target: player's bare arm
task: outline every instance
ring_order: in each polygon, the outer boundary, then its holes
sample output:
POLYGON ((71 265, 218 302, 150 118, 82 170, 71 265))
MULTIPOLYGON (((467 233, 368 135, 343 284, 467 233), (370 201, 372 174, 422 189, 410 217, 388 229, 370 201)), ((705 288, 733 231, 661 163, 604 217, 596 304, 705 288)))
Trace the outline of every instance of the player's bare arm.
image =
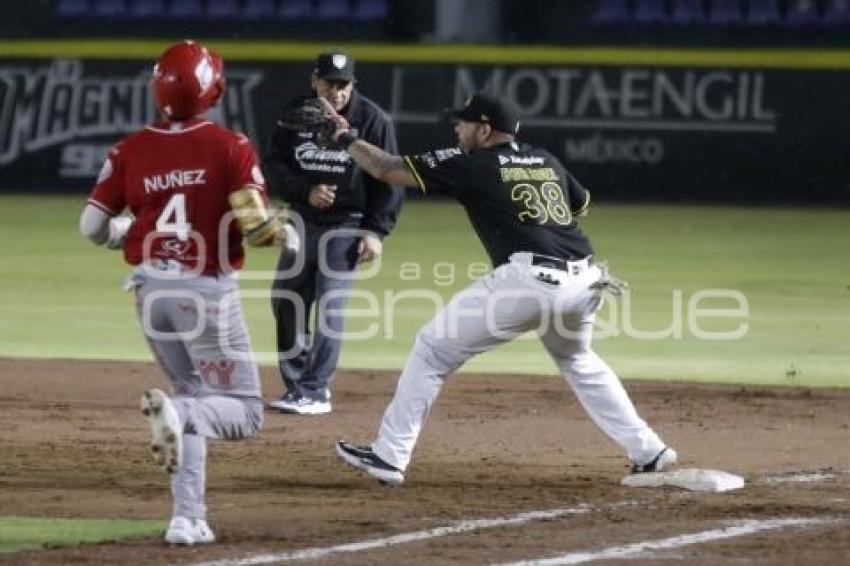
POLYGON ((381 181, 389 184, 415 187, 419 185, 414 177, 405 166, 403 158, 399 156, 390 155, 380 148, 362 140, 357 140, 348 147, 348 153, 355 162, 372 176, 381 181))
POLYGON ((351 132, 350 127, 345 118, 339 115, 331 104, 323 98, 317 99, 324 110, 326 116, 335 123, 337 128, 331 136, 334 141, 344 146, 353 160, 373 177, 388 184, 416 187, 420 185, 411 173, 406 168, 402 157, 389 154, 382 149, 364 140, 355 137, 351 132))

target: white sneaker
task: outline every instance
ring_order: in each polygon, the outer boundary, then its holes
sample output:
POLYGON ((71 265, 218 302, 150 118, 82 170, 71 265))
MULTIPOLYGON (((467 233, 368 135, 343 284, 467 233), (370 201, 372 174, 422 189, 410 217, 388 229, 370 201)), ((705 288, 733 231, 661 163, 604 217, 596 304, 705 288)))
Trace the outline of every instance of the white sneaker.
POLYGON ((331 413, 332 409, 330 401, 322 401, 305 397, 300 397, 296 398, 290 397, 285 397, 277 401, 271 402, 270 406, 285 414, 312 415, 318 415, 331 413))
POLYGON ((181 466, 182 452, 182 428, 178 413, 172 402, 164 392, 155 388, 145 392, 141 398, 140 405, 141 411, 150 424, 152 437, 150 449, 156 463, 170 474, 176 473, 181 466))
POLYGON ((295 402, 297 396, 292 392, 287 392, 282 396, 278 399, 269 402, 269 407, 275 409, 282 410, 286 407, 295 402))
POLYGON ((215 536, 205 520, 201 519, 191 519, 181 516, 177 516, 172 518, 168 529, 164 538, 167 543, 186 545, 211 543, 215 541, 215 536))

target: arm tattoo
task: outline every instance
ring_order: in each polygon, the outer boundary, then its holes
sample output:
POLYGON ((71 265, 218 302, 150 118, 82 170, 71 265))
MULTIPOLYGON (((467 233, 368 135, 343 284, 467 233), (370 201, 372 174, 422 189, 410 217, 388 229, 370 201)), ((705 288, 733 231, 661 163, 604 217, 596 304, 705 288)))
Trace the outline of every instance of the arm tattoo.
POLYGON ((379 179, 385 179, 387 175, 399 172, 406 172, 402 156, 390 155, 381 149, 360 139, 359 141, 351 145, 348 150, 352 158, 371 175, 379 179))

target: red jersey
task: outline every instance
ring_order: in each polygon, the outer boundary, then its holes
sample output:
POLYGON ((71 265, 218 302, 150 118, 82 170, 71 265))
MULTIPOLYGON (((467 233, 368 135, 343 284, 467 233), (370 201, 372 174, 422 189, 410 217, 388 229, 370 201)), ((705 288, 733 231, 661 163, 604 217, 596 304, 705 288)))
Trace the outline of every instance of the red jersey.
POLYGON ((242 268, 244 257, 241 232, 231 212, 227 195, 246 186, 256 187, 266 199, 265 184, 254 149, 247 137, 200 118, 180 123, 158 122, 127 137, 111 149, 88 202, 111 215, 117 215, 127 206, 136 218, 127 235, 124 251, 125 260, 132 265, 151 260, 175 260, 208 276, 242 268))

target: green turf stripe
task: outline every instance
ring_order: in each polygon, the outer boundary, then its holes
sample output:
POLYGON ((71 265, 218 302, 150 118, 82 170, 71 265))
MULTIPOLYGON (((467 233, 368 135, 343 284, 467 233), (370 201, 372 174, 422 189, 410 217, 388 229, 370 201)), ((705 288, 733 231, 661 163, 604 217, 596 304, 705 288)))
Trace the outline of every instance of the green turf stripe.
MULTIPOLYGON (((806 49, 802 48, 772 49, 723 49, 572 47, 464 46, 461 50, 457 45, 367 44, 341 45, 361 62, 379 63, 460 64, 498 64, 523 65, 544 64, 690 67, 767 68, 816 70, 850 70, 850 49, 806 49)), ((104 40, 44 40, 0 41, 0 58, 32 58, 81 57, 101 59, 153 59, 172 41, 130 40, 104 40)), ((329 44, 264 41, 222 41, 207 42, 229 60, 311 61, 319 50, 327 48, 329 44)))
POLYGON ((166 525, 163 521, 108 519, 72 519, 21 517, 0 517, 0 554, 40 548, 51 548, 131 538, 157 536, 164 532, 166 525))
MULTIPOLYGON (((602 357, 623 377, 783 385, 848 387, 847 370, 850 365, 850 262, 845 261, 850 210, 779 208, 590 204, 590 214, 581 221, 600 258, 609 260, 614 272, 631 283, 629 326, 646 333, 671 328, 678 318, 679 337, 637 339, 624 332, 605 338, 597 331, 592 344, 602 357), (690 329, 690 299, 701 289, 735 289, 747 295, 750 309, 748 334, 738 341, 698 340, 690 329), (675 309, 674 292, 681 293, 681 308, 675 309)), ((0 357, 152 360, 134 313, 133 298, 121 288, 129 270, 118 253, 96 248, 78 234, 77 221, 85 195, 0 195, 0 241, 14 243, 5 251, 0 290, 0 357)), ((371 334, 368 329, 377 324, 377 335, 369 339, 347 339, 343 348, 342 368, 402 368, 419 329, 433 317, 435 307, 471 282, 473 264, 488 266, 487 257, 461 206, 455 203, 412 200, 406 203, 397 228, 386 242, 379 273, 355 284, 369 295, 349 298, 346 332, 371 334), (391 297, 414 291, 417 296, 394 302, 391 297), (377 311, 364 298, 376 298, 377 311), (411 275, 411 265, 422 271, 411 275)), ((243 307, 259 362, 276 368, 275 327, 268 296, 279 251, 272 248, 251 249, 240 282, 243 307)), ((538 373, 554 376, 554 364, 537 339, 530 335, 469 361, 463 370, 493 373, 538 373)), ((620 321, 612 327, 624 329, 625 297, 604 307, 596 321, 620 321)), ((717 330, 735 328, 741 320, 707 319, 701 319, 699 327, 717 330)), ((710 301, 699 308, 731 308, 729 301, 710 301)))

